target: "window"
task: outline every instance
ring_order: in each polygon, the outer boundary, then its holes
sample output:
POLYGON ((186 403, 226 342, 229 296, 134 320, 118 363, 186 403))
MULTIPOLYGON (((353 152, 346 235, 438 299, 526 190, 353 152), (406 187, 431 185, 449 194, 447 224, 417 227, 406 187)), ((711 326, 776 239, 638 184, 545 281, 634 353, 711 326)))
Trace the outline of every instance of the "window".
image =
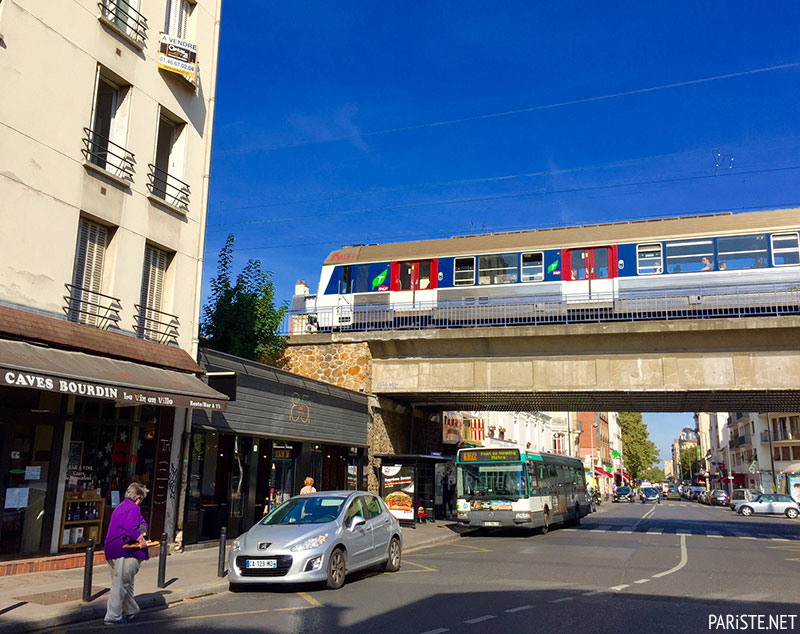
POLYGON ((146 245, 145 252, 137 327, 137 336, 156 341, 161 341, 165 332, 170 330, 170 324, 166 315, 162 313, 162 304, 164 281, 167 264, 167 252, 150 245, 146 245))
POLYGON ((187 39, 189 18, 193 5, 187 0, 168 0, 165 31, 169 35, 179 39, 187 39))
POLYGON ((363 505, 363 497, 358 497, 351 503, 346 512, 344 519, 344 524, 348 529, 351 525, 351 522, 354 517, 359 516, 366 519, 367 515, 366 511, 363 505))
POLYGON ((666 243, 666 257, 667 269, 669 273, 682 273, 714 270, 714 254, 713 241, 709 240, 701 240, 666 243))
POLYGON ((661 274, 663 270, 663 265, 662 244, 643 244, 637 246, 637 273, 641 275, 661 274))
POLYGON ((474 285, 475 281, 475 257, 465 257, 463 258, 455 258, 454 263, 454 286, 459 286, 474 285))
POLYGON ((102 0, 102 15, 118 29, 124 34, 140 43, 143 45, 146 38, 147 25, 147 21, 139 11, 140 0, 102 0))
POLYGON ((342 279, 339 284, 339 294, 348 294, 352 292, 352 266, 349 265, 342 267, 342 279))
POLYGON ((90 162, 120 177, 129 177, 133 170, 132 155, 124 147, 126 141, 131 87, 119 85, 98 71, 92 115, 91 126, 86 132, 84 156, 90 162))
POLYGON ((792 447, 792 461, 796 461, 800 460, 800 446, 796 445, 792 447))
POLYGON ((432 260, 422 260, 418 261, 407 261, 398 263, 398 290, 425 290, 431 288, 432 274, 432 260))
POLYGON ((370 519, 378 517, 382 513, 382 509, 379 502, 377 498, 372 496, 366 496, 366 506, 369 513, 370 519))
POLYGON ((784 234, 772 234, 772 250, 773 254, 772 259, 774 266, 788 266, 800 264, 800 246, 798 243, 798 233, 786 233, 784 234))
POLYGON ((768 251, 767 234, 754 234, 752 235, 721 237, 717 241, 717 254, 719 265, 719 270, 735 270, 767 267, 768 251))
POLYGON ((516 254, 501 254, 497 255, 489 255, 479 256, 478 275, 479 285, 486 285, 516 283, 518 280, 518 267, 516 254))
POLYGON ((104 310, 101 306, 101 298, 99 294, 101 290, 104 258, 108 242, 108 228, 85 219, 80 220, 70 301, 69 317, 71 321, 97 326, 104 310))
POLYGON ((184 132, 185 124, 176 122, 161 112, 159 118, 154 162, 151 166, 150 182, 149 186, 152 195, 164 200, 175 207, 185 208, 189 201, 189 185, 179 179, 183 176, 183 167, 185 136, 184 132))
POLYGON ((521 257, 522 269, 521 279, 523 282, 540 281, 544 280, 544 257, 542 252, 537 253, 523 253, 521 257))

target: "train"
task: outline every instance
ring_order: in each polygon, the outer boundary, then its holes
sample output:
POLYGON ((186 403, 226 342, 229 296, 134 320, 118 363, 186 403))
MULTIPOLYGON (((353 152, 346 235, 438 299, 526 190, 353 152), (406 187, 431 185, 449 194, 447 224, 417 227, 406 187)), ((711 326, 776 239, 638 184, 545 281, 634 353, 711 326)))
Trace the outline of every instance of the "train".
POLYGON ((344 246, 332 252, 324 262, 316 295, 299 286, 291 304, 289 334, 320 331, 557 322, 577 318, 628 318, 638 313, 653 318, 713 311, 729 314, 732 308, 762 314, 769 308, 779 312, 797 312, 800 277, 800 208, 722 213, 473 235, 402 243, 344 246))

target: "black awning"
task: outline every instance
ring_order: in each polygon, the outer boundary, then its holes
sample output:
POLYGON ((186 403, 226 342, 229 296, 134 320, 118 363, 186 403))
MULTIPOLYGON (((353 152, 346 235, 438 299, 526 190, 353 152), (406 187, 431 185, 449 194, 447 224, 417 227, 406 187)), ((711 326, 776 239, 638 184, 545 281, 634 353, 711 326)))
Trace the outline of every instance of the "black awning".
POLYGON ((395 464, 409 464, 417 462, 424 462, 441 463, 454 461, 452 456, 448 457, 420 454, 375 454, 373 458, 379 458, 387 463, 392 462, 395 464))
POLYGON ((115 401, 124 405, 153 405, 171 407, 185 407, 218 411, 225 410, 228 400, 226 396, 212 389, 196 376, 192 374, 78 352, 49 348, 18 341, 0 340, 0 385, 36 389, 65 394, 115 401))

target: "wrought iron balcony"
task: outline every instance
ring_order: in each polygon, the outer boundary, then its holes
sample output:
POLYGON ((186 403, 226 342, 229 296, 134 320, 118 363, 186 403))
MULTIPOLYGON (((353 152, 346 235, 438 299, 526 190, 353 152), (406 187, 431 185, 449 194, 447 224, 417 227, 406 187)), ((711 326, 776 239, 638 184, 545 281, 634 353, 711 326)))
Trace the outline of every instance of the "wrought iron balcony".
POLYGON ((64 310, 69 321, 94 326, 101 329, 116 328, 120 319, 121 304, 120 299, 71 284, 65 284, 68 294, 64 296, 65 303, 64 310))
POLYGON ((156 310, 149 307, 136 304, 134 307, 136 311, 135 318, 134 329, 137 337, 164 344, 172 344, 177 345, 177 339, 179 335, 179 320, 177 316, 161 311, 156 310))
POLYGON ((153 164, 149 164, 150 170, 148 176, 148 189, 152 195, 163 200, 170 205, 177 208, 188 211, 188 207, 190 196, 190 186, 186 183, 153 164))
POLYGON ((102 17, 123 33, 133 40, 143 45, 147 37, 148 24, 146 18, 126 0, 103 0, 97 4, 101 11, 102 17))
POLYGON ((793 433, 789 433, 784 429, 780 429, 777 431, 766 430, 761 432, 761 442, 766 443, 770 442, 769 434, 772 433, 772 442, 788 441, 795 440, 800 441, 800 433, 797 432, 793 433))
POLYGON ((135 161, 135 155, 109 139, 88 128, 82 128, 85 134, 83 141, 84 146, 82 153, 87 161, 123 180, 132 181, 133 177, 135 161))
POLYGON ((752 442, 750 434, 739 435, 737 441, 739 447, 746 446, 751 446, 752 442))

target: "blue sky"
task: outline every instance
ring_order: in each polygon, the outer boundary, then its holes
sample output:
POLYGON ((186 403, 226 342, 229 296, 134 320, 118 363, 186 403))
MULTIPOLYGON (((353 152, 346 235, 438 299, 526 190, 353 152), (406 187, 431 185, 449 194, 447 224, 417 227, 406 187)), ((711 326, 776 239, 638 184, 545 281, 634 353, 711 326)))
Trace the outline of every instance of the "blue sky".
POLYGON ((729 210, 799 205, 800 54, 796 34, 800 4, 785 2, 670 3, 476 2, 378 3, 344 2, 265 3, 255 12, 247 2, 224 2, 207 241, 206 294, 218 252, 229 232, 237 235, 236 267, 254 256, 273 274, 279 301, 289 301, 297 279, 305 279, 316 291, 321 264, 329 252, 343 244, 389 242, 474 233, 729 210), (720 160, 718 169, 711 151, 717 148, 726 156, 720 160))

